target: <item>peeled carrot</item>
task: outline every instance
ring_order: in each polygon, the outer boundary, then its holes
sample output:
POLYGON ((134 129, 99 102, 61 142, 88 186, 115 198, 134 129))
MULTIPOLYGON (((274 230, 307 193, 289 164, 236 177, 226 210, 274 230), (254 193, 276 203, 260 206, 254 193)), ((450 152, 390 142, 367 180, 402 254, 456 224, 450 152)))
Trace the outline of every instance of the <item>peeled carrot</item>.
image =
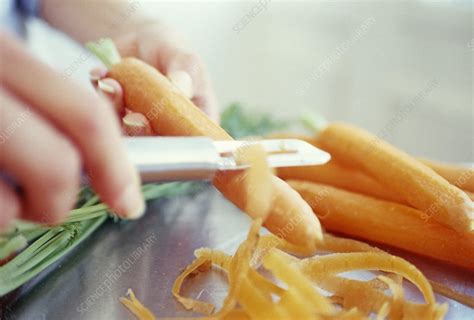
POLYGON ((459 232, 474 232, 474 208, 473 203, 463 191, 451 184, 422 163, 366 131, 351 125, 342 123, 334 123, 327 126, 316 138, 316 144, 333 155, 335 159, 350 166, 360 168, 395 192, 399 194, 412 206, 425 212, 427 217, 431 217, 439 222, 450 226, 459 232))
POLYGON ((291 179, 305 180, 319 183, 323 183, 347 190, 360 193, 377 198, 402 203, 406 203, 404 198, 393 192, 383 185, 371 177, 360 171, 352 169, 338 163, 333 159, 324 165, 314 166, 280 168, 277 169, 277 175, 284 180, 291 179))
MULTIPOLYGON (((324 165, 303 167, 279 168, 276 175, 284 179, 298 179, 327 184, 351 191, 360 193, 382 199, 406 204, 405 199, 396 193, 385 187, 362 171, 349 167, 338 162, 332 154, 332 160, 328 163, 324 165)), ((429 167, 452 184, 464 190, 473 201, 474 197, 470 189, 474 189, 474 169, 447 164, 443 164, 435 161, 418 158, 418 160, 429 167)), ((274 139, 300 139, 321 148, 317 143, 315 136, 289 132, 271 133, 265 138, 274 139)))
POLYGON ((461 234, 448 227, 433 220, 425 220, 426 214, 419 210, 396 203, 376 199, 322 184, 293 180, 287 182, 304 197, 319 217, 324 228, 328 230, 342 233, 359 238, 386 244, 440 260, 469 269, 474 270, 474 235, 465 233, 461 234))
POLYGON ((474 201, 474 193, 466 191, 465 192, 472 201, 474 201))
POLYGON ((451 164, 443 163, 431 160, 419 158, 418 160, 433 169, 437 173, 451 183, 459 188, 470 192, 474 192, 474 169, 451 164))
MULTIPOLYGON (((277 175, 284 180, 291 179, 304 180, 327 184, 351 191, 360 193, 382 199, 402 203, 406 203, 404 198, 393 192, 363 172, 343 165, 332 157, 331 161, 323 165, 313 166, 278 168, 277 175)), ((318 147, 315 137, 308 135, 296 133, 283 132, 267 135, 266 139, 297 139, 305 141, 318 147)))
MULTIPOLYGON (((135 58, 125 58, 110 66, 108 75, 120 83, 124 91, 124 98, 126 106, 133 111, 143 113, 149 120, 154 132, 161 135, 198 136, 207 136, 217 140, 231 140, 231 136, 217 124, 211 120, 187 98, 180 93, 168 80, 168 79, 151 66, 135 58)), ((313 246, 317 240, 322 238, 322 232, 319 222, 315 217, 310 208, 295 191, 282 180, 275 176, 271 176, 274 199, 265 225, 269 230, 292 243, 313 246)), ((245 180, 245 172, 219 172, 214 179, 214 184, 224 195, 241 209, 245 210, 248 201, 245 180)))

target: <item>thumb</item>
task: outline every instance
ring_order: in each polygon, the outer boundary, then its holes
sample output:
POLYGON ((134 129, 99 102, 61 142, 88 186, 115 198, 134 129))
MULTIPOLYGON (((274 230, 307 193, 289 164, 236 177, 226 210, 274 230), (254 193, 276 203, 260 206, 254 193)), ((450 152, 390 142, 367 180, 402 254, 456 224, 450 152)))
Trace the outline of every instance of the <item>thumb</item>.
POLYGON ((170 49, 163 62, 163 70, 166 75, 171 81, 174 84, 189 98, 193 97, 199 90, 201 85, 203 74, 202 61, 197 55, 181 50, 178 48, 174 48, 174 50, 170 49))
POLYGON ((192 79, 190 75, 185 71, 179 70, 175 70, 167 73, 167 76, 171 83, 185 96, 190 99, 194 96, 193 80, 192 79))

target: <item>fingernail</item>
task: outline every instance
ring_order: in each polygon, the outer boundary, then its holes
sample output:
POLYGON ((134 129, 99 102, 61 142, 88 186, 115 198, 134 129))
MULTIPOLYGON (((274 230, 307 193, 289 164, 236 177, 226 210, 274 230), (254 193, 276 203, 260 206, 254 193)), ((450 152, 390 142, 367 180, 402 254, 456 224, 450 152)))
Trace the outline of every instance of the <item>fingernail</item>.
POLYGON ((146 207, 144 201, 143 196, 139 188, 134 184, 130 184, 124 191, 121 196, 120 201, 118 208, 120 209, 120 213, 125 215, 126 218, 131 219, 137 219, 141 217, 145 212, 146 207))
POLYGON ((194 96, 193 82, 191 77, 187 72, 183 71, 173 71, 169 73, 168 73, 167 77, 186 97, 190 98, 194 96))
POLYGON ((102 78, 98 75, 96 74, 92 74, 92 72, 89 76, 90 81, 95 82, 99 81, 102 78))
POLYGON ((131 113, 126 114, 122 119, 123 123, 130 126, 143 127, 146 125, 146 118, 140 113, 131 112, 131 113))
POLYGON ((115 92, 115 91, 114 87, 113 87, 104 81, 103 80, 99 80, 98 82, 98 86, 102 91, 110 94, 114 94, 115 92))

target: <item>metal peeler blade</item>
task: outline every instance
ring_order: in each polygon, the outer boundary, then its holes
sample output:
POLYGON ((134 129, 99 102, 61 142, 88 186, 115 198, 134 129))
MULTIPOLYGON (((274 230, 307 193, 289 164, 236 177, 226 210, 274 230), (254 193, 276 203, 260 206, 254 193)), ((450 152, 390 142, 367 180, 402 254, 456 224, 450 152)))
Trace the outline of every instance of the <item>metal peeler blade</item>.
POLYGON ((215 141, 206 137, 136 137, 132 138, 123 138, 131 161, 137 167, 143 182, 153 182, 175 180, 182 180, 211 179, 217 171, 228 170, 242 170, 247 166, 236 163, 235 152, 240 148, 257 143, 262 145, 267 154, 268 164, 272 167, 282 167, 316 165, 323 164, 330 160, 330 155, 306 142, 294 139, 281 139, 242 141, 215 141))

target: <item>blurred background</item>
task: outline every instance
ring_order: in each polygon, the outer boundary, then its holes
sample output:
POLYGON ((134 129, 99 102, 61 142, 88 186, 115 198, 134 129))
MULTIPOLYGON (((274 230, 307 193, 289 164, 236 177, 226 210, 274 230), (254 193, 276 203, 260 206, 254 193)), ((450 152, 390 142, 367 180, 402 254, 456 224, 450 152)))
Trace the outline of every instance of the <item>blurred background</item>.
MULTIPOLYGON (((233 102, 240 102, 249 109, 272 113, 281 118, 296 118, 302 113, 318 113, 330 120, 350 121, 367 129, 412 154, 448 161, 474 162, 473 55, 474 51, 473 18, 473 2, 460 0, 439 2, 429 1, 272 1, 166 2, 141 0, 137 8, 176 27, 186 36, 206 63, 214 83, 222 108, 233 102)), ((36 54, 60 70, 68 68, 73 61, 82 60, 71 77, 87 83, 87 71, 98 63, 95 59, 81 52, 80 46, 64 39, 39 21, 32 21, 28 26, 30 34, 29 44, 36 54)))

